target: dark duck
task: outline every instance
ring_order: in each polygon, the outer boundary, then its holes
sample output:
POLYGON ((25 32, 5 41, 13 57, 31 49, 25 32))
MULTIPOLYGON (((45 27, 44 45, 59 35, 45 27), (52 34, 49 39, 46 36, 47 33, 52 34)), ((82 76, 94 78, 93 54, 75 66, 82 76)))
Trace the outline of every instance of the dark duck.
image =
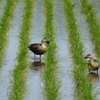
POLYGON ((41 43, 37 43, 31 44, 27 47, 31 50, 29 51, 32 51, 34 54, 34 61, 36 59, 36 55, 40 55, 40 62, 41 60, 41 55, 45 53, 47 51, 47 47, 46 47, 45 43, 49 44, 50 42, 50 40, 49 42, 47 38, 43 38, 41 41, 41 43))

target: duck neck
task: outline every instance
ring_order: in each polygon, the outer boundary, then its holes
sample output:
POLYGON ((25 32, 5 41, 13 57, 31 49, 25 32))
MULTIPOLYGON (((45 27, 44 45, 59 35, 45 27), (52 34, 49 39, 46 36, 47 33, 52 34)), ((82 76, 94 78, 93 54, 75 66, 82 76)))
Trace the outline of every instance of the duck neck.
POLYGON ((41 45, 45 45, 44 42, 41 41, 41 45))
POLYGON ((41 42, 42 47, 45 48, 46 48, 46 47, 45 43, 41 42))
POLYGON ((93 61, 93 57, 91 57, 90 60, 93 61))

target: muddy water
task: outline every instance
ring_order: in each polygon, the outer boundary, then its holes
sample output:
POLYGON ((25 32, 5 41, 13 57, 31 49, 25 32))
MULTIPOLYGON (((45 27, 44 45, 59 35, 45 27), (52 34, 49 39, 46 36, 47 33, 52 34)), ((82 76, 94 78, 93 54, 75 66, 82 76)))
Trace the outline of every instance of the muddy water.
POLYGON ((23 2, 20 2, 18 6, 15 11, 14 20, 13 18, 12 26, 9 33, 8 34, 9 41, 8 43, 8 47, 6 51, 6 55, 5 62, 4 60, 5 66, 4 64, 1 72, 0 75, 0 96, 1 100, 7 100, 8 98, 9 93, 10 89, 10 84, 12 77, 11 75, 13 68, 14 70, 15 60, 18 50, 18 39, 19 29, 18 29, 21 23, 21 17, 23 10, 23 2))
MULTIPOLYGON (((81 7, 79 1, 75 0, 74 1, 75 5, 76 3, 75 10, 76 18, 78 22, 78 24, 81 29, 80 28, 80 32, 82 35, 82 40, 84 44, 86 54, 85 55, 89 53, 91 54, 96 58, 95 52, 94 51, 94 47, 89 37, 90 37, 89 34, 90 34, 89 31, 88 25, 84 16, 81 12, 81 7)), ((95 93, 100 92, 100 87, 99 83, 100 85, 99 74, 93 73, 95 74, 92 73, 87 75, 90 79, 90 82, 93 83, 93 88, 94 86, 93 91, 95 93)), ((100 95, 98 94, 96 98, 98 99, 96 100, 99 100, 100 99, 100 95)))
MULTIPOLYGON (((37 62, 39 61, 39 56, 37 56, 37 60, 38 61, 34 62, 34 56, 32 52, 30 50, 30 56, 29 60, 30 58, 30 62, 32 65, 30 67, 29 73, 28 84, 27 82, 29 89, 29 94, 27 98, 24 100, 44 100, 43 97, 43 93, 42 88, 43 90, 43 84, 42 80, 41 75, 43 71, 45 64, 43 59, 44 55, 42 56, 42 60, 41 62, 37 62)), ((33 26, 32 34, 31 39, 32 37, 32 42, 30 43, 40 43, 42 38, 43 38, 44 28, 44 20, 45 22, 44 18, 44 14, 43 16, 44 10, 44 4, 43 0, 37 0, 35 4, 35 7, 33 13, 34 13, 33 26)))
POLYGON ((57 37, 58 53, 57 55, 58 57, 60 69, 61 72, 59 73, 59 77, 61 81, 61 88, 60 90, 62 94, 61 93, 62 99, 60 100, 74 100, 74 89, 75 85, 73 81, 73 77, 72 73, 73 67, 72 61, 70 57, 71 56, 69 50, 68 35, 68 31, 67 33, 66 26, 64 12, 64 8, 62 0, 56 0, 55 3, 55 24, 57 25, 55 25, 57 29, 57 35, 58 33, 57 37))

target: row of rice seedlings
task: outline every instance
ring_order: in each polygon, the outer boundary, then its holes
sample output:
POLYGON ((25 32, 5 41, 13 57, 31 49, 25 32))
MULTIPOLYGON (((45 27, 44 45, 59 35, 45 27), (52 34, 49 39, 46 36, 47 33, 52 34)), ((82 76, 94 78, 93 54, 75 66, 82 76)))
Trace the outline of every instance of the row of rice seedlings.
POLYGON ((60 96, 59 97, 59 92, 60 82, 57 76, 58 72, 58 68, 59 68, 57 64, 58 64, 58 62, 56 58, 57 46, 55 42, 55 38, 56 36, 54 26, 53 12, 54 8, 53 10, 54 7, 53 2, 55 1, 51 0, 44 0, 45 2, 45 17, 46 15, 45 30, 46 31, 44 35, 44 36, 49 39, 52 43, 48 46, 48 52, 46 54, 46 60, 45 58, 46 63, 46 67, 44 73, 44 82, 45 96, 47 100, 58 100, 60 96))
POLYGON ((93 7, 90 3, 89 1, 85 0, 80 0, 82 7, 82 11, 85 15, 86 19, 87 20, 90 31, 91 35, 90 33, 91 38, 93 41, 95 46, 95 50, 98 58, 100 59, 100 54, 99 56, 100 52, 100 28, 99 19, 98 21, 96 13, 93 7))
POLYGON ((14 77, 13 82, 12 89, 11 93, 9 97, 10 100, 23 100, 21 99, 25 98, 27 88, 26 87, 27 71, 29 65, 28 58, 29 56, 28 49, 27 47, 30 41, 30 33, 32 26, 32 16, 33 16, 32 14, 34 6, 34 4, 33 0, 25 0, 25 4, 24 13, 22 17, 23 18, 22 23, 22 27, 21 25, 20 30, 19 43, 20 41, 19 52, 17 58, 17 65, 16 63, 15 68, 13 74, 13 79, 14 77))
POLYGON ((0 0, 0 4, 2 1, 3 0, 0 0))
POLYGON ((77 97, 78 95, 77 99, 80 100, 92 100, 94 99, 92 93, 92 87, 91 83, 88 82, 87 79, 85 71, 86 68, 85 63, 83 59, 83 57, 84 49, 83 51, 84 46, 82 42, 81 43, 81 39, 78 26, 76 23, 75 15, 73 9, 74 11, 74 6, 75 6, 72 2, 71 0, 63 0, 64 4, 65 15, 66 15, 67 26, 69 33, 69 37, 70 45, 71 55, 73 59, 75 66, 74 71, 73 71, 76 82, 77 93, 75 94, 78 94, 77 97))
POLYGON ((2 66, 4 57, 6 46, 7 48, 7 41, 8 43, 7 36, 9 34, 7 34, 9 30, 11 25, 11 21, 14 13, 14 9, 17 7, 15 7, 18 2, 18 1, 11 0, 7 0, 7 3, 5 9, 3 13, 3 16, 0 20, 0 69, 2 66))

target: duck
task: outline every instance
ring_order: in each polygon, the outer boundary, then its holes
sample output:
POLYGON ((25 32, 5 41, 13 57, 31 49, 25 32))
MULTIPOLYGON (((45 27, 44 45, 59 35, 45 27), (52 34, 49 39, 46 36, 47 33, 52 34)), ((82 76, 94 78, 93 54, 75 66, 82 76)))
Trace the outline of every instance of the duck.
POLYGON ((29 50, 33 52, 34 54, 34 61, 36 59, 36 55, 40 55, 40 61, 41 59, 41 55, 45 53, 47 51, 47 47, 46 47, 45 43, 49 44, 50 42, 47 38, 43 38, 41 41, 41 43, 35 43, 31 44, 28 46, 29 50))
POLYGON ((97 73, 100 66, 99 61, 97 59, 93 59, 93 56, 91 54, 87 54, 85 58, 84 59, 90 58, 88 59, 90 59, 89 62, 88 66, 89 65, 88 67, 89 69, 89 72, 93 71, 97 71, 97 73))

